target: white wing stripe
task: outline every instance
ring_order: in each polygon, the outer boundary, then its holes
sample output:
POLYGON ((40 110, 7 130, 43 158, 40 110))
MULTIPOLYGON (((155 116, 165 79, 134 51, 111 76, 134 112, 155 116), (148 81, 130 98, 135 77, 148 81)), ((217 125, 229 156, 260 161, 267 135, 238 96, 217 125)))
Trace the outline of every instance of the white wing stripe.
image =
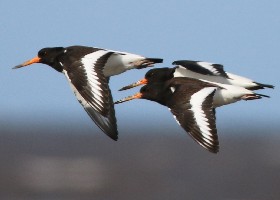
POLYGON ((99 105, 101 105, 103 101, 100 97, 102 97, 101 88, 98 86, 102 84, 98 81, 99 79, 96 72, 94 67, 99 58, 103 56, 109 52, 105 50, 98 50, 98 51, 88 54, 81 59, 81 61, 86 71, 87 76, 89 83, 93 83, 91 84, 90 84, 93 91, 92 93, 94 98, 94 99, 98 100, 99 105))
POLYGON ((207 69, 215 74, 219 74, 219 72, 212 66, 213 64, 212 63, 204 62, 198 62, 198 64, 206 69, 207 69))
MULTIPOLYGON (((103 102, 102 98, 101 100, 102 95, 99 90, 94 90, 96 89, 92 88, 93 89, 92 92, 97 95, 94 95, 94 98, 99 101, 96 102, 100 101, 101 102, 103 102), (100 94, 97 94, 98 93, 100 94)), ((103 104, 99 104, 101 105, 103 104)), ((102 106, 102 107, 103 107, 104 106, 102 106)))
POLYGON ((91 74, 92 72, 92 70, 97 60, 101 57, 107 53, 109 52, 104 50, 99 50, 97 51, 96 51, 92 53, 85 55, 81 60, 81 61, 83 64, 88 74, 91 74))
MULTIPOLYGON (((103 96, 101 92, 102 90, 99 88, 92 86, 91 88, 92 92, 100 97, 102 97, 103 96)), ((98 97, 97 96, 97 98, 98 98, 98 97)))
POLYGON ((212 135, 210 131, 208 120, 203 110, 202 109, 202 105, 208 95, 212 93, 216 88, 214 87, 206 87, 208 88, 204 88, 197 92, 192 95, 190 101, 191 106, 191 110, 193 113, 195 120, 196 121, 198 126, 201 131, 202 135, 207 138, 211 139, 212 138, 208 137, 212 135))
MULTIPOLYGON (((85 100, 80 94, 72 83, 66 71, 64 69, 63 72, 67 79, 70 85, 70 86, 79 102, 81 103, 84 108, 90 108, 91 106, 97 110, 102 110, 101 106, 102 107, 103 107, 101 103, 99 101, 95 101, 98 103, 96 104, 92 104, 85 101, 85 100)), ((106 123, 108 124, 107 120, 106 123)))
POLYGON ((90 73, 94 76, 97 76, 97 73, 94 71, 93 71, 90 73))

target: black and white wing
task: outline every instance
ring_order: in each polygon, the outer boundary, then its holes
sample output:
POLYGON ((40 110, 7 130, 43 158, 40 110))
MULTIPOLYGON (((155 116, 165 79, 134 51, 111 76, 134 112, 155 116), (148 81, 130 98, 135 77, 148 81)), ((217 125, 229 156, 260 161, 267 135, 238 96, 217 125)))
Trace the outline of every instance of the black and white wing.
POLYGON ((185 95, 185 98, 182 98, 182 94, 184 94, 184 91, 180 91, 180 89, 174 91, 174 95, 173 97, 177 102, 173 104, 175 106, 169 106, 171 111, 179 125, 191 135, 195 141, 205 148, 211 152, 216 153, 219 151, 219 144, 216 126, 215 116, 215 112, 213 106, 213 97, 217 88, 215 87, 206 87, 199 90, 190 95, 185 95))
POLYGON ((118 140, 118 135, 117 126, 114 107, 113 101, 110 89, 108 84, 109 80, 108 78, 104 76, 103 71, 104 66, 109 58, 113 53, 101 49, 88 54, 83 57, 78 61, 76 61, 69 66, 64 66, 65 70, 62 71, 66 76, 78 100, 91 118, 102 131, 114 140, 118 140))
POLYGON ((220 76, 225 78, 229 78, 226 72, 224 71, 223 66, 224 65, 210 63, 206 62, 199 61, 181 60, 177 60, 179 61, 175 61, 171 64, 175 65, 179 65, 189 70, 203 75, 220 76))

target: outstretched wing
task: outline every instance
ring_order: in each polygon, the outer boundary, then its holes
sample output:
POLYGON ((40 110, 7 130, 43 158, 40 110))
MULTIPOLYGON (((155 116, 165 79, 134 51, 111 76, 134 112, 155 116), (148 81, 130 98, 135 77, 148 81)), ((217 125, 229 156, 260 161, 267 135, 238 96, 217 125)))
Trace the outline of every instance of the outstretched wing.
POLYGON ((215 87, 206 87, 199 90, 188 96, 186 94, 184 98, 176 98, 177 95, 181 97, 185 93, 181 87, 174 91, 173 98, 177 100, 176 104, 172 104, 175 106, 169 106, 171 111, 179 125, 191 135, 195 141, 205 148, 211 152, 216 153, 219 151, 219 144, 216 126, 215 118, 215 114, 213 106, 213 97, 217 88, 215 87))
POLYGON ((179 65, 186 68, 187 69, 194 72, 205 75, 220 76, 224 77, 225 78, 229 78, 226 72, 224 71, 223 66, 223 65, 218 64, 214 64, 206 62, 197 61, 183 60, 177 60, 179 61, 175 61, 171 64, 175 65, 179 65))
POLYGON ((103 71, 104 66, 109 58, 113 53, 105 50, 101 49, 88 54, 83 57, 78 61, 76 61, 69 66, 65 66, 65 70, 62 71, 66 76, 75 95, 90 117, 103 132, 116 141, 118 139, 118 135, 117 126, 114 107, 113 101, 110 89, 108 84, 109 80, 108 78, 104 76, 103 71))

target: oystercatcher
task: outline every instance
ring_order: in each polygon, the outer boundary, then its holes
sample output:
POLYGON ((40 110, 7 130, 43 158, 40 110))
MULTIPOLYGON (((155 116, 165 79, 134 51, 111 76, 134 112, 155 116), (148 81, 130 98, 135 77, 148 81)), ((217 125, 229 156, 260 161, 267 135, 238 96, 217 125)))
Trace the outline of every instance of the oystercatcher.
POLYGON ((128 97, 115 102, 116 104, 135 99, 145 99, 153 101, 168 107, 178 124, 188 133, 189 133, 194 140, 203 147, 211 152, 216 153, 219 151, 219 144, 215 120, 215 114, 213 104, 213 98, 218 86, 213 86, 212 84, 193 79, 183 78, 174 78, 167 81, 158 83, 151 83, 144 86, 140 89, 140 92, 128 97))
POLYGON ((162 63, 163 59, 155 58, 149 58, 134 54, 93 47, 79 46, 71 46, 69 47, 62 47, 44 48, 39 51, 37 56, 34 58, 14 67, 14 69, 30 65, 34 63, 40 63, 49 65, 57 71, 62 73, 66 76, 75 95, 88 114, 91 118, 101 130, 114 140, 118 140, 118 133, 114 107, 113 101, 110 89, 108 84, 110 76, 116 75, 126 71, 127 70, 135 68, 139 69, 151 66, 156 63, 162 63))
POLYGON ((175 73, 179 73, 178 74, 177 76, 181 76, 208 80, 208 81, 234 85, 243 87, 250 90, 255 90, 267 88, 274 88, 274 86, 272 85, 259 83, 245 77, 244 77, 227 72, 224 71, 224 69, 223 65, 219 64, 215 64, 207 62, 196 61, 186 60, 177 60, 179 61, 175 61, 171 64, 176 65, 177 65, 177 69, 175 73))
MULTIPOLYGON (((186 77, 180 77, 184 80, 184 78, 188 81, 191 80, 192 84, 199 84, 202 82, 207 82, 215 85, 221 88, 217 90, 214 96, 214 101, 213 103, 214 107, 219 107, 228 104, 236 102, 243 99, 244 100, 249 100, 258 98, 263 97, 268 97, 270 96, 255 93, 252 91, 242 87, 228 84, 223 84, 215 82, 211 82, 203 79, 197 79, 186 77)), ((157 69, 152 69, 147 72, 144 79, 142 79, 134 83, 124 87, 119 90, 124 90, 141 85, 146 84, 158 83, 162 83, 171 79, 173 79, 176 69, 177 68, 155 68, 157 69)))
POLYGON ((169 108, 174 116, 178 124, 193 137, 196 142, 211 152, 216 153, 219 151, 219 144, 216 126, 215 108, 241 99, 248 100, 259 99, 264 95, 256 94, 251 91, 241 87, 223 84, 208 82, 186 77, 177 77, 161 82, 149 83, 141 88, 139 93, 117 101, 116 104, 135 99, 145 99, 157 102, 169 108))
MULTIPOLYGON (((171 68, 166 68, 152 69, 146 74, 147 78, 153 79, 153 76, 158 77, 160 73, 162 77, 167 76, 171 78, 176 77, 187 77, 206 80, 213 82, 238 86, 243 87, 250 90, 255 90, 267 88, 274 88, 274 86, 272 85, 259 83, 247 78, 226 72, 224 70, 222 65, 218 64, 214 64, 206 62, 197 61, 183 60, 179 60, 171 63, 178 66, 171 68)), ((140 82, 136 84, 122 88, 122 90, 130 88, 134 85, 134 87, 140 84, 140 82)), ((142 82, 146 82, 143 79, 142 82)))

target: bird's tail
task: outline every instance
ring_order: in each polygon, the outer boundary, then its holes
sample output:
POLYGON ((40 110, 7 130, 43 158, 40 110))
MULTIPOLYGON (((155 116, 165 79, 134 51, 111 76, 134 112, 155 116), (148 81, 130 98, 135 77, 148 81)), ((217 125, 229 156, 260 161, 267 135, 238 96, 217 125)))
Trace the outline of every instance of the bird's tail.
POLYGON ((163 59, 159 58, 148 58, 144 59, 148 61, 146 62, 158 63, 162 63, 163 61, 163 59))
POLYGON ((253 82, 258 85, 248 89, 252 90, 256 90, 261 89, 270 88, 274 89, 274 86, 269 84, 264 84, 256 82, 253 82))

